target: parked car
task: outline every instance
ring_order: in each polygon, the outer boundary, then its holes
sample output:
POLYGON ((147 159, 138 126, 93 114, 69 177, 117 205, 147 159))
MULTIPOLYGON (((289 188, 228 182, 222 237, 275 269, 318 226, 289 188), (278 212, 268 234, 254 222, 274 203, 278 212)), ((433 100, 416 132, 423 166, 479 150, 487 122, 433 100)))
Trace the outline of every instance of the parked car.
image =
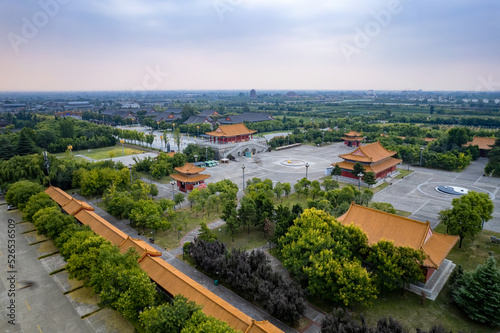
POLYGON ((17 207, 13 205, 8 205, 7 208, 8 211, 17 209, 17 207))

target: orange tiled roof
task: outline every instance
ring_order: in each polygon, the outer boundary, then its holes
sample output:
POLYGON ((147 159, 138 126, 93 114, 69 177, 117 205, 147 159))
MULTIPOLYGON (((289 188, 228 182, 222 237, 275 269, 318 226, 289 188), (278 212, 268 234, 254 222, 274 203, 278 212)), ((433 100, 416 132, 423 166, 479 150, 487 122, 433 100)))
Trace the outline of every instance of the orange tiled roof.
POLYGON ((377 142, 361 146, 352 152, 347 154, 339 155, 343 159, 369 163, 376 162, 388 157, 393 156, 397 152, 386 150, 377 140, 377 142))
POLYGON ((160 256, 163 253, 157 250, 149 244, 142 240, 138 239, 132 238, 128 236, 119 246, 121 253, 127 252, 129 248, 133 247, 139 255, 139 262, 141 262, 147 255, 155 257, 160 256))
MULTIPOLYGON (((372 163, 368 165, 364 164, 363 165, 364 168, 366 172, 373 172, 376 174, 385 170, 402 162, 402 161, 403 160, 390 157, 377 163, 372 163)), ((333 165, 338 164, 340 168, 349 170, 353 170, 354 168, 354 162, 344 161, 343 161, 336 163, 331 164, 333 165)))
POLYGON ((182 174, 172 174, 169 176, 175 180, 185 183, 195 183, 209 178, 212 176, 204 174, 188 175, 187 176, 182 174))
POLYGON ((74 217, 83 224, 89 226, 97 234, 103 237, 108 240, 113 244, 118 246, 124 242, 129 236, 123 232, 101 217, 92 211, 80 210, 74 217))
POLYGON ((359 227, 367 234, 369 245, 372 245, 383 239, 393 241, 395 246, 407 246, 416 249, 423 250, 427 257, 424 262, 424 266, 438 268, 451 250, 458 240, 458 236, 451 236, 434 233, 430 228, 429 222, 425 223, 363 206, 352 203, 347 213, 336 219, 345 225, 353 224, 359 227))
POLYGON ((346 141, 361 141, 365 138, 361 137, 342 137, 340 138, 346 141))
POLYGON ((243 135, 253 134, 257 132, 256 130, 251 130, 246 127, 242 122, 241 124, 225 125, 220 125, 216 130, 211 132, 207 132, 206 134, 210 136, 221 137, 232 137, 236 136, 243 135))
MULTIPOLYGON (((120 247, 122 253, 126 251, 133 246, 140 255, 139 264, 149 277, 173 296, 180 294, 197 303, 203 306, 202 311, 207 314, 226 322, 231 326, 246 333, 284 333, 280 329, 266 321, 256 321, 178 270, 160 258, 161 252, 157 250, 142 240, 131 238, 126 234, 92 211, 81 209, 74 217, 83 224, 89 225, 94 232, 120 247)), ((61 191, 49 190, 55 197, 60 198, 60 196, 72 198, 63 191, 59 189, 61 191)))
POLYGON ((94 208, 87 203, 82 201, 77 200, 72 197, 70 201, 66 204, 62 206, 62 208, 66 213, 70 215, 74 215, 80 211, 82 209, 88 210, 90 211, 94 211, 94 208))
POLYGON ((197 174, 205 170, 205 168, 198 167, 193 164, 189 163, 185 163, 182 167, 176 167, 175 170, 180 173, 185 174, 197 174))
POLYGON ((360 132, 354 131, 352 130, 347 133, 343 133, 347 136, 352 137, 358 137, 362 135, 362 133, 360 132))
POLYGON ((462 146, 479 146, 479 149, 486 150, 490 150, 495 143, 496 139, 495 138, 479 137, 474 137, 472 141, 465 144, 462 146))
POLYGON ((63 206, 67 204, 72 198, 72 196, 68 194, 64 191, 57 187, 51 186, 44 191, 55 201, 55 202, 61 206, 63 206))

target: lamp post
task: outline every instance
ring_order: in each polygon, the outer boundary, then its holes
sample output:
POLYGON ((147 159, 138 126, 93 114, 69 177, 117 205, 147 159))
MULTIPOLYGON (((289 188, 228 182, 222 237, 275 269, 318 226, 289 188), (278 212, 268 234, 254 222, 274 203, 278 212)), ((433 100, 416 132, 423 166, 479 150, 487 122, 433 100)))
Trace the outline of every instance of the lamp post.
POLYGON ((421 154, 420 155, 420 167, 422 167, 422 155, 423 151, 425 148, 424 147, 420 147, 421 154))
POLYGON ((196 126, 197 130, 197 135, 199 138, 199 125, 196 126))
POLYGON ((359 187, 358 188, 360 192, 361 180, 362 176, 363 178, 363 174, 361 171, 358 175, 359 181, 359 187))
POLYGON ((195 162, 196 165, 197 161, 198 156, 196 153, 194 156, 195 162))
POLYGON ((131 185, 133 181, 132 180, 132 165, 130 164, 129 163, 128 167, 130 174, 130 179, 131 185))
POLYGON ((70 152, 70 154, 72 154, 72 150, 73 148, 71 144, 70 146, 69 144, 68 149, 70 152))
POLYGON ((174 211, 175 209, 175 185, 176 183, 173 179, 170 183, 172 186, 172 196, 174 203, 174 211))
POLYGON ((245 180, 244 176, 245 166, 244 163, 241 168, 242 168, 243 182, 243 192, 245 189, 245 180))
POLYGON ((121 138, 120 142, 122 146, 122 156, 124 156, 124 148, 123 143, 124 145, 124 140, 122 139, 121 138))
POLYGON ((160 150, 163 151, 163 135, 160 135, 160 147, 161 145, 160 150))
POLYGON ((289 144, 290 139, 289 141, 290 133, 290 124, 288 124, 288 131, 287 135, 288 143, 287 143, 289 146, 290 142, 289 144))
POLYGON ((322 139, 321 146, 323 146, 324 138, 324 131, 322 131, 322 139))
POLYGON ((47 170, 47 174, 49 178, 49 184, 51 187, 50 175, 49 170, 50 160, 49 160, 47 155, 47 151, 44 151, 43 153, 44 159, 44 163, 47 170))
POLYGON ((308 177, 308 170, 309 166, 310 166, 308 162, 307 161, 305 165, 306 169, 306 180, 308 177))
POLYGON ((206 152, 206 156, 205 161, 209 160, 208 159, 207 155, 208 149, 208 147, 205 148, 206 152))

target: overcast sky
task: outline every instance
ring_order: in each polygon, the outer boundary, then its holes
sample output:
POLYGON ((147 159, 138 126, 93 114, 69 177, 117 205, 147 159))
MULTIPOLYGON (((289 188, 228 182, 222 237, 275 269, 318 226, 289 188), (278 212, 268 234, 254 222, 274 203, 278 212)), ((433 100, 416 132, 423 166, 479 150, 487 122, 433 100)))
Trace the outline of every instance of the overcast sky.
POLYGON ((2 0, 0 4, 0 91, 106 90, 253 89, 342 89, 404 90, 409 89, 438 90, 500 90, 500 0, 429 1, 281 0, 71 0, 2 0))

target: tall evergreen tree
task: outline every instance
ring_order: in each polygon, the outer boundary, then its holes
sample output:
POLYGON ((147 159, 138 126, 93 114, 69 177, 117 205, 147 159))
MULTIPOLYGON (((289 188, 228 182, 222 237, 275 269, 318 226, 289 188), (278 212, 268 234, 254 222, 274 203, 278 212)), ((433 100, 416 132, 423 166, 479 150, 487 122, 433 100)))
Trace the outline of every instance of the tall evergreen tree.
POLYGON ((454 282, 455 289, 451 290, 453 299, 462 310, 473 320, 478 322, 495 326, 500 326, 500 270, 497 266, 494 257, 489 257, 483 265, 478 265, 477 269, 473 271, 467 271, 454 282))
POLYGON ((29 136, 26 130, 24 129, 20 132, 16 148, 16 154, 22 156, 35 153, 35 145, 33 141, 29 136))

